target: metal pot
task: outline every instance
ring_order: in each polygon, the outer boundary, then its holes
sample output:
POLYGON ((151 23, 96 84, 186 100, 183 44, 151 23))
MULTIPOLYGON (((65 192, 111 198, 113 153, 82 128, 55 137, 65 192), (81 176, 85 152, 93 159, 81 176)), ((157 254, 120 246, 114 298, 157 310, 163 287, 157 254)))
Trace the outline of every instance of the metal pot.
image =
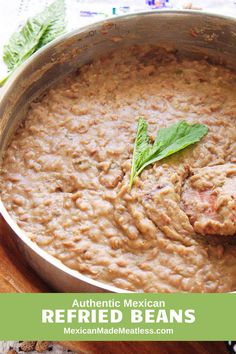
MULTIPOLYGON (((148 43, 176 49, 181 57, 208 58, 216 63, 221 63, 234 69, 236 65, 236 20, 232 18, 193 11, 160 11, 126 15, 106 20, 80 29, 65 35, 49 44, 40 50, 29 59, 17 70, 4 87, 1 93, 0 110, 0 156, 2 157, 12 135, 25 115, 31 101, 39 98, 42 93, 57 80, 99 56, 119 47, 148 43)), ((0 212, 2 216, 2 223, 5 231, 32 267, 44 280, 57 290, 67 292, 124 292, 124 290, 93 280, 77 272, 70 269, 41 249, 27 237, 10 216, 0 201, 0 212)))

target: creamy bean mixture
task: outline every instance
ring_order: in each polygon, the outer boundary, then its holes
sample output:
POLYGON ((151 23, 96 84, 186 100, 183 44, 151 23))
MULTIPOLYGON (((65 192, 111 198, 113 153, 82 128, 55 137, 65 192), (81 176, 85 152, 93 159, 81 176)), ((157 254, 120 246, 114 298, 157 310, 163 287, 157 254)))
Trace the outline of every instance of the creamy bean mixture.
POLYGON ((134 47, 120 50, 83 67, 79 72, 61 81, 46 93, 40 102, 33 103, 23 124, 19 127, 6 152, 2 168, 0 183, 2 200, 12 216, 29 237, 43 249, 71 268, 100 281, 125 289, 142 292, 225 292, 236 290, 236 191, 236 99, 236 75, 222 66, 211 65, 206 61, 179 60, 175 54, 151 47, 134 47), (133 149, 139 115, 148 121, 148 134, 154 140, 157 130, 182 120, 192 123, 198 122, 208 126, 209 132, 200 142, 166 159, 146 168, 136 180, 130 191, 129 184, 133 149))

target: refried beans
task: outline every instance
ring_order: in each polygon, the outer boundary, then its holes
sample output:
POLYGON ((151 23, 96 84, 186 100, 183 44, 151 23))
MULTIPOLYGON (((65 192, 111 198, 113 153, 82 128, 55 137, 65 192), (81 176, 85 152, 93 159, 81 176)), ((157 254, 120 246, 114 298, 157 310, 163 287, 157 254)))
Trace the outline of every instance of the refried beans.
POLYGON ((204 61, 181 59, 171 51, 146 46, 121 49, 84 66, 76 73, 60 81, 44 95, 40 101, 32 103, 26 118, 16 132, 5 154, 0 177, 1 197, 7 209, 18 224, 37 245, 69 267, 94 279, 128 290, 142 292, 227 292, 236 290, 236 217, 236 99, 236 74, 222 66, 214 65, 204 61), (154 140, 159 129, 182 120, 192 123, 203 123, 209 128, 208 134, 199 142, 145 169, 129 189, 129 182, 134 144, 138 119, 142 115, 148 123, 148 135, 154 140))

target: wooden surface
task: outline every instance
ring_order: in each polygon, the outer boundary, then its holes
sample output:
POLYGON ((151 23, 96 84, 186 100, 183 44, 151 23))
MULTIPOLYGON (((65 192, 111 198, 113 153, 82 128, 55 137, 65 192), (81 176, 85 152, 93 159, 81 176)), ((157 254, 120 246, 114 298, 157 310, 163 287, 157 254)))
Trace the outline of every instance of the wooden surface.
POLYGON ((223 342, 60 342, 64 345, 70 349, 75 351, 79 349, 82 353, 87 354, 224 354, 228 353, 225 346, 223 342))
MULTIPOLYGON (((78 351, 85 354, 167 354, 228 354, 223 342, 60 342, 66 347, 74 351, 78 351)), ((1 226, 0 233, 0 292, 4 293, 9 292, 48 292, 53 290, 43 282, 35 273, 25 264, 17 250, 12 244, 10 248, 2 245, 7 243, 7 236, 2 227, 1 226)))

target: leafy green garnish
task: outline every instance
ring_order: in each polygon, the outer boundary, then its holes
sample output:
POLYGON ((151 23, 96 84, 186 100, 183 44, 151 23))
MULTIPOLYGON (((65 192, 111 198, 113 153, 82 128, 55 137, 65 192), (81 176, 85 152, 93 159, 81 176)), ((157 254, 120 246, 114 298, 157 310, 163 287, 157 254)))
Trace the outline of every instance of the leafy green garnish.
POLYGON ((8 44, 4 46, 3 59, 6 64, 8 68, 8 71, 12 71, 16 68, 26 59, 37 50, 40 38, 42 37, 45 32, 48 25, 41 23, 36 19, 33 18, 28 20, 22 29, 18 32, 13 34, 10 39, 8 44))
POLYGON ((37 15, 27 20, 26 24, 21 28, 19 32, 14 33, 10 38, 8 44, 5 45, 3 49, 3 59, 8 68, 8 73, 7 77, 0 81, 2 85, 5 82, 13 71, 29 57, 40 48, 54 39, 59 35, 65 31, 65 5, 64 0, 56 0, 37 15))
POLYGON ((43 23, 48 23, 47 29, 41 38, 39 42, 39 44, 38 48, 40 48, 50 42, 61 34, 65 32, 65 14, 66 16, 65 8, 65 1, 63 0, 56 0, 42 12, 38 15, 37 16, 38 20, 43 23))
POLYGON ((152 164, 181 150, 192 144, 198 142, 203 136, 207 134, 208 129, 205 125, 196 123, 197 124, 189 124, 185 121, 181 121, 166 128, 161 128, 158 132, 155 140, 153 144, 150 143, 147 131, 148 125, 144 118, 140 117, 139 119, 137 133, 134 148, 130 181, 130 187, 132 187, 135 179, 148 165, 152 164))

